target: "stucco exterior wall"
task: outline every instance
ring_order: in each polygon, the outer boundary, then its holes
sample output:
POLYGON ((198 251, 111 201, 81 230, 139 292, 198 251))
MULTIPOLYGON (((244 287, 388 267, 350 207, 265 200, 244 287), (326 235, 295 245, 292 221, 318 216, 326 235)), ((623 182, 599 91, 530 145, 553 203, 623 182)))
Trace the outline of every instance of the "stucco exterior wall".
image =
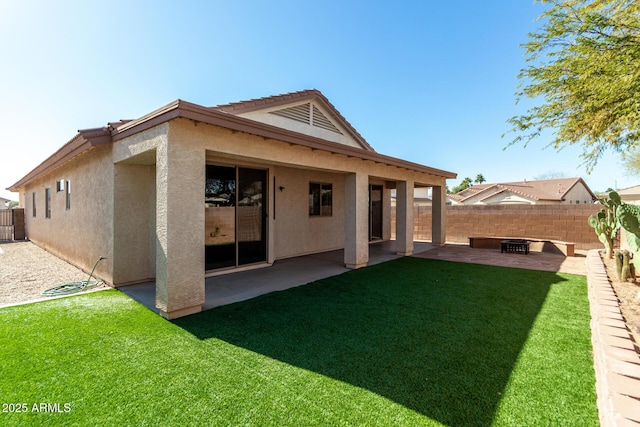
POLYGON ((339 249, 344 247, 344 180, 344 174, 339 174, 313 170, 306 170, 284 167, 276 167, 273 171, 276 181, 275 204, 275 220, 272 221, 274 232, 276 259, 289 257, 316 252, 339 249), (309 217, 309 182, 332 184, 332 216, 309 217), (280 186, 284 187, 283 191, 278 190, 280 186))
MULTIPOLYGON (((276 187, 283 186, 285 190, 276 189, 276 220, 272 213, 273 193, 269 195, 270 260, 344 247, 344 186, 344 175, 351 173, 362 173, 369 177, 371 183, 404 180, 445 187, 445 178, 428 174, 405 170, 378 163, 312 149, 249 134, 183 119, 177 119, 170 122, 171 134, 190 146, 206 150, 206 163, 269 168, 268 186, 272 189, 274 175, 276 179, 276 187), (333 183, 333 201, 334 215, 330 218, 308 218, 308 185, 309 181, 333 183)), ((391 225, 386 221, 382 232, 387 236, 391 235, 391 225)), ((384 189, 387 199, 390 190, 384 189)), ((390 204, 384 210, 390 212, 390 204)))
POLYGON ((591 193, 581 184, 579 183, 572 188, 566 195, 563 203, 574 204, 592 204, 593 202, 591 193))
POLYGON ((113 217, 114 225, 114 283, 117 286, 156 278, 156 247, 157 243, 156 230, 156 168, 157 146, 165 144, 168 140, 169 125, 165 123, 113 143, 114 181, 115 187, 113 217))
POLYGON ((256 159, 264 164, 277 165, 322 170, 330 172, 343 172, 348 173, 361 172, 382 180, 410 180, 428 186, 432 185, 446 186, 446 178, 421 172, 407 170, 396 167, 361 159, 296 145, 268 138, 260 137, 246 133, 234 131, 213 125, 204 124, 185 119, 176 119, 171 121, 172 130, 184 132, 183 137, 191 144, 195 144, 207 150, 207 158, 218 156, 227 159, 235 159, 255 163, 256 159))
POLYGON ((163 316, 170 319, 199 312, 204 301, 205 288, 204 283, 205 253, 204 225, 205 221, 204 194, 206 171, 206 153, 201 144, 191 140, 178 129, 174 129, 170 126, 167 141, 157 145, 156 152, 156 304, 163 316))
POLYGON ((25 208, 26 236, 36 244, 89 273, 99 256, 108 258, 99 263, 94 275, 112 284, 112 264, 113 224, 112 220, 113 204, 113 164, 111 160, 111 145, 103 145, 94 148, 87 153, 79 156, 21 189, 21 202, 25 208), (67 211, 65 192, 56 192, 56 181, 63 180, 70 182, 71 196, 71 207, 67 211), (51 218, 45 218, 45 188, 51 188, 51 218), (36 217, 33 216, 32 192, 36 193, 36 217))
POLYGON ((156 219, 155 211, 156 197, 155 176, 156 172, 155 165, 142 165, 119 163, 115 165, 114 181, 115 185, 114 202, 114 252, 113 256, 114 262, 113 280, 115 285, 120 285, 152 280, 156 277, 155 268, 155 243, 156 219))

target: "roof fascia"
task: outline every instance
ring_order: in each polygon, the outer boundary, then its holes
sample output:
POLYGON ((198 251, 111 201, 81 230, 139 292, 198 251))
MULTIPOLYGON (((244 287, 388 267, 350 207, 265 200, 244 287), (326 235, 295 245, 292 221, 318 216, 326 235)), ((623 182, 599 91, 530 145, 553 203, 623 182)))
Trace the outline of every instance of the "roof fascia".
POLYGON ((527 200, 531 201, 540 200, 530 195, 527 195, 513 191, 509 188, 502 188, 501 190, 494 193, 488 195, 484 198, 479 201, 485 202, 493 197, 503 193, 507 193, 514 194, 527 200))
POLYGON ((116 130, 112 137, 113 141, 122 139, 165 122, 179 117, 214 125, 263 137, 282 141, 292 144, 305 146, 310 148, 362 159, 446 178, 455 178, 457 174, 384 155, 303 134, 217 110, 184 101, 178 100, 141 118, 127 123, 116 130))
POLYGON ((462 202, 466 201, 483 193, 487 192, 492 189, 498 187, 499 189, 499 185, 497 184, 493 184, 484 189, 483 189, 461 199, 462 202))
MULTIPOLYGON (((457 177, 455 173, 422 165, 396 158, 376 153, 373 149, 370 151, 333 142, 295 132, 181 100, 177 100, 135 120, 127 122, 115 129, 110 129, 106 127, 80 130, 77 135, 16 183, 6 189, 15 192, 33 180, 49 172, 88 150, 98 145, 114 142, 179 117, 227 128, 268 138, 280 140, 292 144, 300 145, 315 149, 376 162, 419 172, 453 179, 457 177)), ((316 95, 309 98, 321 99, 325 97, 315 90, 316 95)))
POLYGON ((95 129, 79 130, 77 135, 69 141, 53 154, 46 159, 24 177, 14 184, 6 189, 10 191, 18 192, 20 188, 37 178, 57 168, 75 157, 96 146, 111 142, 111 136, 108 128, 93 128, 95 129))

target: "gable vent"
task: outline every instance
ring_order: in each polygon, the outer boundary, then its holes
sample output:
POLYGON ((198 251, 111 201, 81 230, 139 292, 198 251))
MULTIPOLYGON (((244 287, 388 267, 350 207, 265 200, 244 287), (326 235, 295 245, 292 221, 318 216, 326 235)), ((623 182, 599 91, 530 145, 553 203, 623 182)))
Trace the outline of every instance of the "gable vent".
POLYGON ((312 106, 313 112, 313 121, 312 125, 318 127, 337 133, 341 133, 338 128, 336 128, 333 124, 315 105, 312 106))
POLYGON ((273 114, 284 117, 307 124, 310 124, 310 108, 311 104, 307 103, 296 106, 270 112, 273 114))
POLYGON ((270 113, 293 120, 340 134, 343 133, 324 115, 320 109, 310 103, 306 103, 300 105, 270 112, 270 113))

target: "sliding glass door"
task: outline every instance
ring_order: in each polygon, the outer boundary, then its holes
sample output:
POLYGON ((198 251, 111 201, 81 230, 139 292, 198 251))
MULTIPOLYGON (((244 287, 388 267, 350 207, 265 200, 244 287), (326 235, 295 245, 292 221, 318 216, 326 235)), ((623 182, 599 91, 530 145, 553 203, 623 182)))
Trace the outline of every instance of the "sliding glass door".
POLYGON ((205 270, 233 267, 266 261, 266 220, 267 216, 266 205, 266 187, 267 171, 259 169, 211 165, 207 165, 205 200, 205 270))

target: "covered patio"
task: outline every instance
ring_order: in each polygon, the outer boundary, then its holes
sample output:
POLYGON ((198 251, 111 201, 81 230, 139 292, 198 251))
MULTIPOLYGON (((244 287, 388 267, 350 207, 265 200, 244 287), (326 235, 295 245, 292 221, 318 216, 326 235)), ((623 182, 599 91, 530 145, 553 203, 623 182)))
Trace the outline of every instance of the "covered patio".
MULTIPOLYGON (((350 270, 344 263, 344 250, 336 250, 279 260, 269 267, 259 268, 210 277, 205 280, 205 303, 201 306, 203 310, 246 300, 275 291, 280 291, 299 286, 321 279, 341 274, 350 270)), ((155 281, 119 287, 121 291, 155 312, 160 312, 155 303, 156 293, 156 286, 155 281)), ((403 257, 397 253, 395 240, 369 244, 369 260, 367 265, 372 265, 403 257)), ((437 246, 427 242, 413 242, 414 248, 413 253, 417 254, 425 252, 437 246)))

